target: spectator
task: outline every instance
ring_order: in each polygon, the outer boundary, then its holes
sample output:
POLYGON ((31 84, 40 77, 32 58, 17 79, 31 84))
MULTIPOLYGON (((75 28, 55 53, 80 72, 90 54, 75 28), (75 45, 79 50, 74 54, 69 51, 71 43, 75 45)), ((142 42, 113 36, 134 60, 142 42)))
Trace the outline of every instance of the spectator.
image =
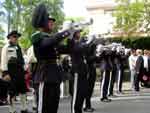
POLYGON ((137 56, 136 57, 136 52, 133 48, 133 50, 131 50, 131 55, 130 55, 128 60, 129 62, 130 76, 131 88, 133 91, 134 87, 134 79, 136 72, 135 68, 136 64, 137 56))

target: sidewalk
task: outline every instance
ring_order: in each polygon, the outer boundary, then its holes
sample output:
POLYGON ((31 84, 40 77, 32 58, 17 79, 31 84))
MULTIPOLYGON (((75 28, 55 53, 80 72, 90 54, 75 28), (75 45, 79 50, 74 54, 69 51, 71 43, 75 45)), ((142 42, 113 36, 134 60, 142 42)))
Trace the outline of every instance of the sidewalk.
MULTIPOLYGON (((131 88, 130 82, 124 82, 122 88, 123 93, 126 94, 132 94, 133 92, 131 88)), ((100 82, 96 82, 95 85, 94 89, 93 96, 96 97, 100 96, 100 82)), ((149 93, 150 95, 150 88, 145 88, 141 87, 140 90, 141 93, 149 93)), ((114 92, 115 94, 117 89, 116 88, 116 83, 114 86, 114 92)))
MULTIPOLYGON (((124 82, 123 85, 122 89, 123 93, 122 97, 123 96, 130 96, 128 95, 133 96, 134 96, 134 93, 131 89, 130 82, 124 82)), ((100 97, 100 82, 96 82, 95 85, 93 95, 93 97, 100 97)), ((65 93, 63 94, 61 93, 60 97, 62 98, 60 99, 64 99, 69 97, 68 89, 69 90, 67 87, 63 87, 66 88, 60 91, 65 93)), ((140 93, 144 93, 145 94, 146 92, 146 95, 150 95, 150 88, 139 88, 141 89, 140 92, 140 93)), ((28 95, 28 100, 32 100, 33 98, 33 96, 31 92, 29 92, 28 95)), ((116 94, 116 84, 114 87, 114 94, 116 94)))

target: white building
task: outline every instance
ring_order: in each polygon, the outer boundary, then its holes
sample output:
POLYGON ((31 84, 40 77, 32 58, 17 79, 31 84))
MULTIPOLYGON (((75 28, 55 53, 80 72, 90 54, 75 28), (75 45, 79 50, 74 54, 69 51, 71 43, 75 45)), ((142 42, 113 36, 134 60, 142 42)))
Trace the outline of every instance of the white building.
POLYGON ((114 21, 115 23, 115 19, 116 18, 112 17, 112 14, 117 4, 116 5, 115 0, 87 0, 86 7, 86 8, 88 12, 90 17, 93 18, 94 22, 92 26, 90 28, 90 34, 98 34, 96 35, 101 34, 112 33, 113 31, 112 29, 113 25, 114 21))
MULTIPOLYGON (((116 21, 115 17, 112 16, 112 15, 115 10, 116 5, 117 7, 117 2, 116 4, 115 0, 87 0, 86 7, 88 13, 91 18, 93 18, 94 22, 92 26, 90 28, 90 34, 104 35, 109 37, 112 36, 117 36, 122 35, 122 32, 118 33, 120 32, 113 31, 114 29, 113 30, 113 26, 115 23, 115 19, 116 21)), ((144 36, 145 36, 145 33, 141 32, 138 32, 139 35, 144 36)), ((127 0, 131 3, 137 1, 135 0, 127 0)))

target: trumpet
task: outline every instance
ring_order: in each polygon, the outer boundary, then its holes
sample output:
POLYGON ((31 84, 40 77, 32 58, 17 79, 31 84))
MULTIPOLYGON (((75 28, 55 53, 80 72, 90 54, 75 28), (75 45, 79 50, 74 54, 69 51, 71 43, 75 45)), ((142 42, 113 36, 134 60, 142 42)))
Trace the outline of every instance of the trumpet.
POLYGON ((101 55, 103 52, 110 53, 111 55, 112 52, 119 53, 125 53, 125 47, 120 43, 114 43, 107 45, 103 45, 101 44, 97 45, 96 52, 97 56, 101 55))
POLYGON ((72 39, 73 35, 76 30, 81 30, 85 27, 89 26, 93 24, 93 19, 91 18, 87 21, 82 21, 78 22, 72 21, 74 20, 64 22, 62 31, 67 30, 69 30, 71 34, 69 38, 72 39))

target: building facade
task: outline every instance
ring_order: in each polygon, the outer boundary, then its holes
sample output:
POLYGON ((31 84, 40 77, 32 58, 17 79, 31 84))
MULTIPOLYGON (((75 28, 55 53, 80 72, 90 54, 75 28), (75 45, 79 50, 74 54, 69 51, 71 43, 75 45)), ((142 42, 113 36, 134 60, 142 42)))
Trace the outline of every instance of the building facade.
POLYGON ((93 20, 93 24, 90 28, 90 34, 94 34, 98 35, 109 34, 113 32, 113 25, 115 21, 115 19, 112 15, 113 11, 114 11, 117 4, 116 4, 114 0, 87 0, 86 7, 87 10, 89 15, 93 20))

